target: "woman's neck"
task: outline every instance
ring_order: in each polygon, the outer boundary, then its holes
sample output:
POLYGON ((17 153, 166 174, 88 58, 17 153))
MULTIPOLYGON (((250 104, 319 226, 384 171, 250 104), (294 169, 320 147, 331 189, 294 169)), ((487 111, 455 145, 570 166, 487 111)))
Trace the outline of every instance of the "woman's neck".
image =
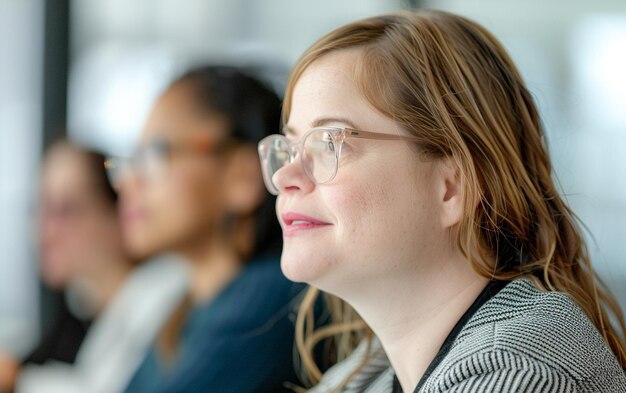
POLYGON ((131 262, 122 259, 118 257, 109 257, 104 261, 95 264, 104 268, 86 272, 82 275, 74 280, 67 289, 69 298, 68 299, 69 305, 78 316, 82 318, 90 318, 101 313, 115 297, 129 274, 131 269, 131 262))
POLYGON ((101 295, 102 304, 100 305, 100 309, 109 304, 118 293, 118 292, 127 278, 131 270, 131 262, 125 260, 111 265, 115 266, 105 269, 105 274, 100 274, 96 279, 98 286, 98 290, 101 295))
POLYGON ((487 284, 488 280, 478 275, 471 267, 469 262, 460 253, 452 258, 439 261, 428 261, 429 271, 424 271, 423 267, 412 272, 407 270, 384 280, 376 279, 377 283, 362 286, 368 289, 356 295, 352 299, 346 297, 372 329, 381 342, 405 393, 411 393, 457 322, 478 296, 487 284))

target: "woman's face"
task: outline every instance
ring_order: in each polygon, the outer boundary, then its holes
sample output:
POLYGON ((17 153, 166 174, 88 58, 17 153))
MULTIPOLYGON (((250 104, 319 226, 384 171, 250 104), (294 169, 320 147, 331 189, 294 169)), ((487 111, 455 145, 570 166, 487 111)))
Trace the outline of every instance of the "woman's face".
MULTIPOLYGON (((414 270, 440 247, 445 231, 440 219, 439 201, 442 192, 437 175, 439 164, 436 160, 427 161, 420 158, 415 148, 402 141, 382 141, 359 139, 347 139, 343 147, 336 177, 328 183, 316 185, 304 174, 299 158, 273 175, 280 192, 277 203, 277 213, 284 233, 284 248, 282 256, 282 269, 291 280, 304 281, 324 290, 337 294, 382 283, 388 278, 406 273, 407 269, 414 270)), ((381 133, 406 133, 393 121, 377 111, 362 97, 355 84, 355 66, 359 60, 359 52, 355 50, 343 50, 326 55, 308 67, 297 82, 293 91, 291 109, 287 126, 289 139, 298 140, 308 129, 324 125, 346 127, 381 133)))
POLYGON ((117 261, 124 252, 121 240, 117 212, 111 202, 106 200, 95 181, 91 178, 85 156, 71 148, 62 147, 51 151, 47 157, 42 171, 41 204, 39 235, 41 254, 41 263, 40 267, 43 280, 51 287, 62 288, 72 280, 84 275, 94 275, 101 269, 105 269, 113 262, 117 261))
POLYGON ((220 160, 206 146, 223 139, 227 125, 220 117, 199 114, 190 89, 187 85, 175 85, 163 94, 155 104, 142 133, 135 164, 120 180, 121 212, 124 237, 129 248, 136 256, 145 257, 164 251, 177 251, 202 239, 206 242, 221 217, 221 179, 220 160))

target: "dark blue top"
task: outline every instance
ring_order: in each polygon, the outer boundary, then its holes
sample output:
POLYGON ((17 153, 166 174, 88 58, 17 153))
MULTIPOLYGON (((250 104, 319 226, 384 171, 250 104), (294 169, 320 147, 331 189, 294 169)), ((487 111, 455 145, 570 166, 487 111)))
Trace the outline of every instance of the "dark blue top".
POLYGON ((216 297, 205 304, 198 305, 188 316, 181 334, 175 361, 171 364, 163 364, 153 348, 140 366, 126 390, 127 393, 191 393, 202 392, 225 393, 249 393, 293 391, 284 389, 285 381, 296 382, 293 363, 296 298, 305 287, 291 282, 283 276, 277 257, 260 259, 249 262, 235 279, 216 297))

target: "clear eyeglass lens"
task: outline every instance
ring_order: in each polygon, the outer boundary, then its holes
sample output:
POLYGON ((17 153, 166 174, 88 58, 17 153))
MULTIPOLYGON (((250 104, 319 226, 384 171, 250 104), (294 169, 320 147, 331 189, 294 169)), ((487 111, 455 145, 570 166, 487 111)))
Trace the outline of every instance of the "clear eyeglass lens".
POLYGON ((272 194, 277 195, 278 193, 278 187, 273 182, 273 178, 275 173, 291 161, 290 152, 290 148, 287 140, 282 136, 275 136, 263 141, 262 153, 264 169, 264 178, 267 188, 272 194))
POLYGON ((304 142, 302 158, 306 173, 317 183, 323 183, 329 181, 334 177, 337 167, 337 151, 335 140, 332 133, 327 130, 316 130, 307 136, 304 142))
POLYGON ((165 142, 156 142, 154 143, 150 143, 138 150, 134 159, 134 164, 139 176, 148 181, 154 181, 159 179, 164 175, 167 170, 168 164, 167 154, 168 148, 165 142))
POLYGON ((290 162, 290 158, 288 142, 282 138, 277 138, 271 143, 270 150, 269 159, 270 173, 274 174, 275 173, 290 162))
MULTIPOLYGON (((302 157, 301 158, 305 173, 313 181, 317 183, 324 183, 331 180, 336 174, 338 159, 337 145, 332 132, 328 130, 320 129, 312 132, 305 137, 301 150, 302 157)), ((294 148, 288 140, 283 136, 273 136, 261 142, 259 150, 263 166, 264 180, 269 191, 273 194, 277 195, 279 191, 273 180, 275 174, 282 168, 294 160, 294 148)))

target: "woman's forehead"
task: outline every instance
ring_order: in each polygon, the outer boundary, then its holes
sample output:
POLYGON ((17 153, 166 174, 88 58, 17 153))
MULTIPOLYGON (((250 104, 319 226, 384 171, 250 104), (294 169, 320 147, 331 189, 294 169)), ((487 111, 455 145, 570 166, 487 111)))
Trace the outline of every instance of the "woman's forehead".
POLYGON ((64 156, 58 156, 51 160, 47 161, 42 174, 42 183, 43 181, 42 191, 44 194, 61 195, 73 195, 81 196, 82 192, 87 189, 92 180, 85 164, 85 158, 81 157, 78 153, 71 153, 64 156))
POLYGON ((341 50, 326 55, 312 63, 295 83, 291 96, 291 102, 288 120, 283 129, 284 133, 296 136, 302 134, 311 128, 321 126, 335 126, 372 129, 378 127, 388 128, 393 122, 378 111, 365 99, 357 84, 357 68, 362 54, 357 50, 341 50))
POLYGON ((361 56, 359 51, 347 50, 341 50, 327 54, 311 63, 303 72, 297 81, 294 87, 293 95, 300 94, 319 94, 327 92, 330 87, 332 91, 336 90, 340 93, 347 91, 350 93, 357 93, 356 76, 357 63, 361 56))
POLYGON ((307 114, 316 118, 323 114, 331 115, 329 112, 343 109, 351 101, 356 101, 360 99, 353 76, 351 56, 340 52, 334 54, 329 54, 314 62, 307 68, 296 82, 291 95, 291 105, 289 117, 291 125, 293 119, 303 114, 307 114))

